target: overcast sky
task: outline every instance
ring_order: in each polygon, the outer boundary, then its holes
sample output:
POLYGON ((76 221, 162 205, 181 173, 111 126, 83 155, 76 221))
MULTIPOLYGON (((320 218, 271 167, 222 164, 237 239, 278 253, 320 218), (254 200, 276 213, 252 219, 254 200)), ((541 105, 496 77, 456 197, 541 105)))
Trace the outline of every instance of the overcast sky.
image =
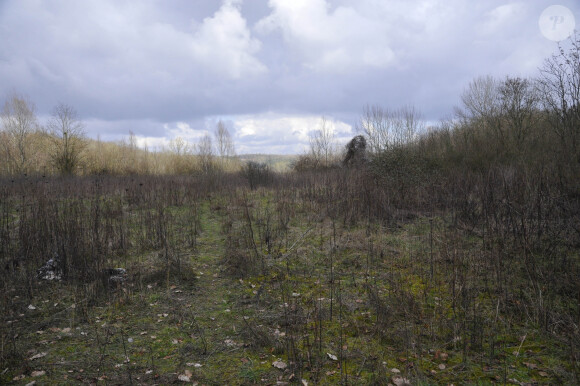
MULTIPOLYGON (((551 1, 437 0, 81 0, 0 0, 0 96, 4 100, 12 92, 26 95, 35 103, 41 123, 59 101, 75 107, 84 123, 88 137, 119 141, 133 131, 141 143, 153 148, 179 136, 195 144, 206 132, 212 133, 218 119, 226 121, 239 153, 301 153, 307 145, 309 131, 316 129, 321 117, 325 116, 343 142, 354 135, 356 123, 366 103, 392 108, 413 104, 430 123, 450 115, 464 87, 477 76, 535 76, 544 59, 556 50, 556 42, 542 34, 540 17, 551 1)), ((564 0, 555 3, 566 7, 580 25, 580 1, 564 0)), ((570 26, 570 14, 565 18, 551 17, 552 29, 570 26)))

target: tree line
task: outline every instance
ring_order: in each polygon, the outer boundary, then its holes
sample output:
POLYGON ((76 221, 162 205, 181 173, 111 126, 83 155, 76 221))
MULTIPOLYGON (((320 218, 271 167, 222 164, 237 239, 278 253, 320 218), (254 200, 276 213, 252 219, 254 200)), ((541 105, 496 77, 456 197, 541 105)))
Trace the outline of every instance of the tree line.
MULTIPOLYGON (((461 106, 455 108, 451 117, 427 128, 420 110, 411 105, 388 109, 376 104, 365 106, 356 127, 357 134, 345 148, 337 145, 332 125, 325 117, 321 118, 318 128, 310 132, 310 149, 293 164, 294 171, 327 169, 352 164, 352 159, 370 161, 380 176, 387 169, 404 169, 405 173, 461 167, 473 170, 495 165, 519 163, 553 165, 562 179, 572 183, 577 175, 580 153, 580 40, 576 34, 558 46, 556 53, 546 59, 535 77, 507 76, 503 79, 483 75, 470 82, 461 94, 461 106)), ((239 171, 242 166, 237 159, 232 138, 224 122, 218 121, 212 138, 208 133, 196 144, 191 144, 182 138, 173 138, 165 152, 153 152, 137 146, 137 139, 132 132, 125 141, 110 143, 88 139, 85 134, 84 125, 73 107, 60 102, 53 110, 50 119, 42 126, 37 120, 34 104, 27 97, 14 93, 5 102, 1 115, 0 175, 43 174, 173 174, 210 173, 217 170, 239 171)))
POLYGON ((217 122, 213 135, 205 134, 196 145, 180 137, 172 139, 164 150, 155 152, 138 146, 137 138, 133 132, 129 132, 128 138, 118 142, 106 142, 87 138, 85 131, 85 126, 74 107, 64 103, 58 103, 53 109, 50 117, 43 125, 38 120, 34 103, 26 96, 13 92, 6 100, 0 115, 0 175, 10 176, 37 175, 83 175, 104 174, 123 175, 146 174, 172 174, 213 173, 217 171, 227 171, 239 169, 234 142, 225 123, 221 120, 217 122))
POLYGON ((293 168, 298 171, 339 167, 351 162, 356 149, 357 159, 364 160, 380 177, 397 170, 411 177, 416 173, 449 172, 455 168, 474 171, 500 166, 552 167, 561 182, 578 186, 576 181, 580 171, 580 36, 576 34, 559 45, 556 53, 545 60, 535 77, 507 76, 503 79, 490 76, 480 76, 471 81, 460 95, 461 105, 455 108, 451 116, 428 128, 420 111, 413 106, 404 106, 397 108, 385 108, 379 105, 366 105, 356 127, 357 135, 342 149, 333 144, 333 136, 323 118, 318 129, 311 134, 310 150, 299 158, 293 168))

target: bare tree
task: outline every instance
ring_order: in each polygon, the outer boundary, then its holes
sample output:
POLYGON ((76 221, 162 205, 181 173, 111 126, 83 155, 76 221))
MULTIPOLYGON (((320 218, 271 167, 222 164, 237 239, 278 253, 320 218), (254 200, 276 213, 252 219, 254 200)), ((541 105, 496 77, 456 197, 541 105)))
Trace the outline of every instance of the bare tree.
POLYGON ((333 152, 335 135, 332 126, 328 123, 327 118, 323 116, 320 121, 319 128, 310 134, 310 148, 311 154, 318 164, 322 164, 323 167, 328 167, 330 164, 330 159, 333 152))
POLYGON ((480 76, 471 81, 461 95, 462 108, 455 107, 455 115, 460 121, 463 127, 467 129, 463 132, 473 144, 473 138, 487 139, 490 133, 498 146, 505 150, 509 139, 509 135, 504 120, 502 109, 502 100, 500 91, 502 83, 492 76, 480 76))
POLYGON ((86 143, 83 123, 79 119, 76 110, 72 107, 63 103, 59 103, 53 110, 52 115, 47 125, 48 130, 53 139, 53 148, 51 152, 52 161, 57 170, 62 174, 68 175, 73 174, 78 167, 81 161, 83 152, 86 146, 86 143))
POLYGON ((461 93, 461 100, 463 105, 463 109, 457 111, 458 115, 462 118, 470 120, 487 119, 491 116, 498 114, 499 98, 498 90, 499 82, 491 76, 480 76, 471 81, 466 89, 461 93))
POLYGON ((186 140, 181 137, 176 137, 169 142, 169 148, 171 152, 178 156, 183 156, 189 154, 191 149, 190 150, 190 145, 188 144, 186 140))
POLYGON ((558 43, 558 52, 546 60, 540 70, 540 75, 536 82, 541 96, 544 109, 549 112, 549 122, 561 142, 565 157, 576 158, 576 162, 580 164, 580 35, 576 33, 567 40, 568 48, 566 49, 562 44, 558 43))
POLYGON ((501 115, 507 126, 507 130, 512 141, 511 145, 516 148, 520 148, 527 138, 530 130, 534 125, 538 118, 538 107, 539 98, 532 82, 524 78, 508 76, 499 86, 498 90, 499 94, 501 115))
POLYGON ((416 140, 420 132, 424 130, 425 126, 423 118, 421 112, 412 105, 406 105, 399 109, 396 115, 398 115, 398 119, 403 122, 402 127, 400 138, 401 138, 399 145, 402 145, 410 143, 416 140))
POLYGON ((226 169, 230 165, 232 160, 236 156, 235 147, 231 135, 225 124, 222 120, 218 120, 214 134, 217 144, 216 144, 219 157, 222 169, 226 169))
POLYGON ((375 154, 387 148, 390 139, 389 126, 386 119, 387 113, 384 109, 377 105, 366 105, 363 109, 363 115, 361 116, 357 131, 361 132, 366 136, 367 147, 368 151, 375 154))
POLYGON ((418 134, 424 127, 423 121, 420 112, 413 106, 404 106, 395 110, 388 109, 384 109, 376 105, 370 106, 366 105, 364 109, 358 125, 357 130, 365 135, 367 144, 367 150, 371 153, 377 154, 384 151, 407 144, 415 140, 418 134))
POLYGON ((5 140, 3 141, 4 152, 10 173, 25 173, 29 168, 30 159, 29 154, 30 150, 31 134, 38 129, 38 125, 35 113, 35 105, 25 97, 14 93, 5 102, 1 117, 5 140))
POLYGON ((214 153, 212 140, 210 135, 206 134, 202 138, 197 146, 197 153, 201 168, 203 173, 208 174, 212 172, 214 168, 214 153))

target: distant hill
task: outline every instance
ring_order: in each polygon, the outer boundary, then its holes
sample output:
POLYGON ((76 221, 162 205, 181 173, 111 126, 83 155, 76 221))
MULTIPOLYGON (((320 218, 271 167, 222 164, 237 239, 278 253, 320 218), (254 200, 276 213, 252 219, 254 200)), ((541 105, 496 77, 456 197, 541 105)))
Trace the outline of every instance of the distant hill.
POLYGON ((291 164, 300 156, 296 155, 286 155, 264 154, 242 154, 237 157, 243 162, 252 161, 260 163, 264 163, 270 166, 273 170, 277 171, 282 172, 290 170, 291 164))

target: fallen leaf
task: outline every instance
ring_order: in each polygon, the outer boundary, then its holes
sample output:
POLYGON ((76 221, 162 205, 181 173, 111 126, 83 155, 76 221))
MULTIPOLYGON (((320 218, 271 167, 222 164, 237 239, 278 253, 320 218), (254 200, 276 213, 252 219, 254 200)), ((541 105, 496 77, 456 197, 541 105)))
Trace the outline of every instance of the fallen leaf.
POLYGON ((334 355, 330 353, 327 353, 327 355, 330 359, 334 361, 338 360, 337 356, 334 355))
POLYGON ((32 377, 38 377, 43 376, 47 373, 43 370, 36 370, 38 371, 33 371, 31 374, 32 377))
POLYGON ((36 310, 36 307, 34 305, 30 304, 28 307, 29 310, 36 310))
POLYGON ((32 382, 26 384, 25 386, 32 386, 36 384, 36 381, 32 381, 32 382))
POLYGON ((287 367, 287 364, 284 362, 280 360, 276 360, 278 361, 274 361, 272 364, 273 367, 283 370, 284 369, 287 367))
POLYGON ((47 353, 46 352, 42 352, 32 356, 29 360, 33 360, 41 358, 47 355, 47 353))
POLYGON ((392 368, 390 371, 393 373, 398 374, 400 373, 400 370, 396 368, 392 368))
POLYGON ((441 370, 443 370, 447 367, 443 364, 439 364, 438 368, 441 370))
POLYGON ((543 371, 539 371, 538 374, 543 377, 548 377, 548 374, 547 373, 543 371))

